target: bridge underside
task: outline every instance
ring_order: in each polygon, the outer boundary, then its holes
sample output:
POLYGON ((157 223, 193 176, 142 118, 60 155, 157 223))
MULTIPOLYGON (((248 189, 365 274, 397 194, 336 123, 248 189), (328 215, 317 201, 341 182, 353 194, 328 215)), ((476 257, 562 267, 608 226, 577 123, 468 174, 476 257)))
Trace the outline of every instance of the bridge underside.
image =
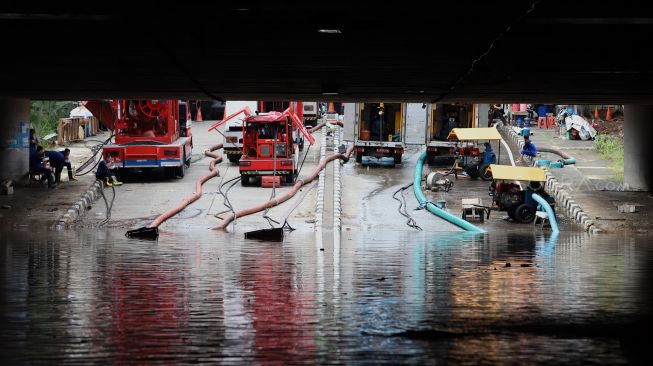
POLYGON ((486 2, 463 0, 426 5, 421 2, 298 2, 287 6, 272 1, 218 2, 187 1, 170 4, 119 1, 105 2, 76 1, 61 3, 14 2, 2 5, 0 32, 3 36, 0 97, 52 99, 76 99, 123 97, 146 98, 179 97, 230 99, 376 100, 601 103, 653 103, 653 63, 643 55, 653 32, 653 18, 645 2, 550 1, 504 1, 486 2), (336 30, 341 33, 320 33, 319 29, 336 30))

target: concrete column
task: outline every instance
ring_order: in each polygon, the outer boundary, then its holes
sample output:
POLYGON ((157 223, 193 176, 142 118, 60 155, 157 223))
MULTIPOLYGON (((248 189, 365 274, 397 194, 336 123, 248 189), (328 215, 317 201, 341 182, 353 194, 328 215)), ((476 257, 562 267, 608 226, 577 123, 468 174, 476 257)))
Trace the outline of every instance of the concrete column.
POLYGON ((29 125, 30 107, 28 99, 0 99, 0 181, 11 180, 18 181, 28 172, 29 162, 29 125))
POLYGON ((653 105, 626 105, 624 112, 624 183, 627 189, 634 190, 641 190, 650 191, 653 186, 653 164, 651 164, 651 156, 653 156, 653 145, 651 142, 651 136, 653 136, 653 105))

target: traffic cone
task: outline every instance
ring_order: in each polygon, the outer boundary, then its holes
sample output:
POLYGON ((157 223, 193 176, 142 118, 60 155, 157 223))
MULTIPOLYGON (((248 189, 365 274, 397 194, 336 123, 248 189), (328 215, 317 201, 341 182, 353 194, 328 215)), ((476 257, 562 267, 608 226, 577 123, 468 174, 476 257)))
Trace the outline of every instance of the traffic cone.
POLYGON ((612 118, 612 114, 611 107, 608 106, 606 114, 606 121, 610 121, 612 118))
POLYGON ((197 105, 197 114, 196 118, 198 122, 199 122, 203 121, 202 116, 201 109, 201 107, 198 103, 197 105))
POLYGON ((595 108, 594 115, 595 119, 600 119, 599 110, 597 105, 595 108))
POLYGON ((333 101, 332 103, 331 101, 328 105, 328 113, 335 113, 335 109, 333 101))

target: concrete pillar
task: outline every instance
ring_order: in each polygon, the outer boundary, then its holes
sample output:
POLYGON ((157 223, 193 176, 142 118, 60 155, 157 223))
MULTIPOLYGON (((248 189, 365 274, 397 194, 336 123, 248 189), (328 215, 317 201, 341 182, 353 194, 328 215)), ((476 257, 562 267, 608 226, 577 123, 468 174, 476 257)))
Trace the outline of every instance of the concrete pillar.
POLYGON ((651 136, 653 136, 653 105, 626 105, 624 112, 624 182, 626 189, 650 191, 653 186, 653 164, 651 164, 651 158, 653 151, 653 146, 651 143, 651 136))
POLYGON ((29 128, 30 106, 28 99, 0 99, 0 181, 9 180, 19 181, 28 171, 29 163, 29 128))

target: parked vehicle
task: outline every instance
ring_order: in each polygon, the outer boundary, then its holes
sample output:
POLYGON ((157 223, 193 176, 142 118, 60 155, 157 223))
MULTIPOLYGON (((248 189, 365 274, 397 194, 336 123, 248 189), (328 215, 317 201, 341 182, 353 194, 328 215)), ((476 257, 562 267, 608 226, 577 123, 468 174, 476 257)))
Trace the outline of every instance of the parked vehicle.
POLYGON ((227 101, 225 106, 223 119, 228 121, 220 126, 220 131, 224 136, 224 141, 223 150, 229 161, 236 164, 240 159, 242 155, 243 143, 243 121, 246 116, 245 110, 250 114, 257 110, 258 101, 227 101))
POLYGON ((496 165, 492 164, 490 168, 493 177, 493 181, 490 185, 489 190, 489 195, 493 197, 493 205, 496 205, 495 210, 507 212, 509 218, 516 222, 525 223, 531 223, 535 218, 538 204, 533 198, 533 193, 536 193, 546 200, 553 209, 555 200, 544 191, 544 184, 546 177, 543 169, 531 167, 520 167, 496 165), (522 188, 520 181, 526 182, 526 188, 522 188))
POLYGON ((316 102, 302 102, 303 118, 303 122, 305 126, 313 127, 317 125, 317 121, 319 117, 318 112, 319 114, 318 103, 316 102))
POLYGON ((344 103, 344 140, 354 142, 357 163, 362 163, 363 156, 378 158, 388 157, 393 158, 396 165, 401 163, 403 154, 407 145, 415 144, 420 145, 425 143, 425 134, 429 111, 425 104, 419 103, 389 103, 380 102, 376 103, 344 103))
POLYGON ((463 104, 459 103, 451 104, 439 104, 429 104, 430 114, 429 122, 426 137, 427 135, 427 163, 431 165, 435 164, 438 159, 449 160, 455 158, 455 152, 453 148, 456 146, 456 142, 447 140, 449 133, 455 128, 471 128, 478 127, 479 105, 473 104, 463 104))
POLYGON ((119 174, 128 169, 159 168, 166 168, 172 176, 184 177, 186 166, 190 165, 193 145, 190 122, 187 118, 187 106, 186 102, 175 100, 113 100, 111 101, 87 101, 85 106, 95 114, 101 117, 105 125, 112 125, 115 132, 115 142, 104 145, 102 154, 113 158, 119 174))

